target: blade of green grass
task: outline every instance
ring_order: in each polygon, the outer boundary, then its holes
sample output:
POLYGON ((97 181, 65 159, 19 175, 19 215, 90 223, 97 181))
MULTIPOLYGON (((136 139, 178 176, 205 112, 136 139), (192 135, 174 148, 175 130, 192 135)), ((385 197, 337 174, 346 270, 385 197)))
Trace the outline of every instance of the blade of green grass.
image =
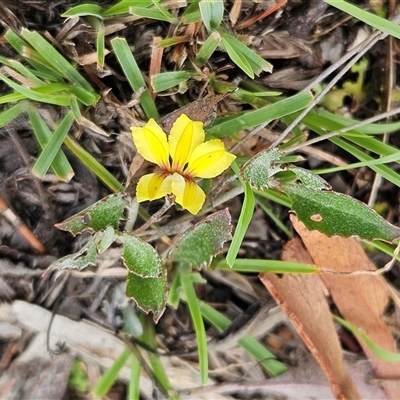
MULTIPOLYGON (((152 370, 157 383, 165 394, 167 394, 173 391, 173 388, 169 380, 164 367, 160 360, 160 357, 156 354, 148 350, 147 355, 152 370)), ((151 349, 157 349, 157 340, 156 336, 155 327, 153 321, 146 317, 142 318, 142 322, 144 329, 144 333, 140 337, 141 340, 148 345, 151 349)), ((173 395, 168 397, 168 399, 177 400, 177 398, 173 395)))
POLYGON ((204 66, 214 52, 217 48, 221 41, 221 38, 218 32, 213 32, 206 40, 203 44, 195 58, 195 63, 200 67, 204 66))
POLYGON ((49 103, 55 105, 64 106, 68 106, 70 101, 67 95, 62 96, 62 95, 43 94, 38 91, 38 88, 30 89, 16 83, 4 75, 0 73, 0 79, 4 81, 6 84, 26 98, 36 101, 45 103, 49 103))
POLYGON ((386 156, 383 156, 377 159, 375 159, 359 162, 348 164, 341 166, 323 169, 313 170, 314 173, 319 174, 337 172, 345 170, 359 168, 367 166, 368 167, 375 165, 386 164, 392 162, 400 162, 400 152, 386 156))
POLYGON ((19 115, 27 110, 28 106, 28 103, 24 101, 18 103, 10 108, 0 113, 0 127, 2 127, 8 124, 19 115))
MULTIPOLYGON (((242 68, 232 57, 233 56, 240 62, 245 61, 245 65, 249 65, 253 75, 254 74, 259 75, 263 71, 268 72, 272 72, 272 65, 261 57, 254 51, 248 47, 243 43, 231 35, 227 33, 221 32, 222 44, 225 49, 228 53, 231 58, 235 63, 242 68)), ((249 75, 249 77, 253 79, 253 76, 249 75)))
MULTIPOLYGON (((400 175, 385 165, 374 165, 375 159, 368 155, 367 155, 365 150, 361 150, 341 138, 334 137, 328 139, 333 143, 342 148, 363 162, 373 162, 369 167, 377 173, 400 188, 400 175)), ((372 151, 380 155, 390 155, 398 152, 398 150, 373 138, 369 137, 360 138, 349 135, 348 139, 365 149, 372 151)), ((322 135, 326 133, 326 129, 321 128, 321 124, 315 125, 311 124, 307 121, 303 121, 312 130, 322 135)), ((342 135, 346 138, 346 133, 342 135)))
POLYGON ((186 274, 181 276, 181 281, 186 300, 194 327, 196 335, 198 350, 199 361, 200 369, 201 383, 205 385, 207 384, 208 374, 208 365, 207 342, 205 329, 199 306, 199 301, 196 295, 193 284, 192 275, 190 274, 186 274))
MULTIPOLYGON (((360 122, 359 120, 344 117, 339 115, 333 114, 325 110, 312 110, 304 117, 303 121, 307 123, 311 123, 314 125, 319 125, 327 131, 331 131, 340 130, 341 128, 350 126, 360 122)), ((372 135, 395 132, 400 129, 400 121, 394 121, 396 122, 378 123, 371 123, 358 127, 357 129, 346 132, 348 134, 354 133, 356 135, 360 133, 368 135, 372 135)))
POLYGON ((228 54, 231 60, 244 72, 252 79, 254 79, 254 72, 246 56, 243 51, 243 45, 248 51, 248 49, 244 44, 240 42, 236 39, 229 35, 221 36, 222 41, 221 44, 223 48, 228 54), (240 43, 240 50, 239 47, 238 43, 240 43))
POLYGON ((101 19, 103 11, 104 11, 102 7, 95 4, 82 4, 71 8, 62 14, 61 16, 66 18, 70 17, 70 18, 74 17, 83 16, 93 16, 101 19))
POLYGON ((239 114, 232 118, 220 119, 219 123, 214 124, 211 128, 207 129, 207 138, 211 137, 218 138, 234 134, 238 132, 282 117, 296 112, 308 106, 311 102, 313 97, 309 92, 303 92, 279 101, 275 103, 259 109, 239 114))
POLYGON ((363 10, 353 5, 342 0, 323 0, 327 3, 334 7, 339 9, 344 12, 356 18, 377 29, 395 37, 400 40, 400 26, 390 21, 373 14, 369 12, 363 10))
MULTIPOLYGON (((248 182, 242 182, 244 189, 244 198, 240 215, 235 231, 233 238, 226 257, 226 261, 228 265, 233 266, 236 258, 249 225, 252 219, 254 208, 255 202, 254 198, 254 194, 248 182)), ((237 175, 239 174, 239 168, 234 161, 231 166, 237 175)))
POLYGON ((236 258, 232 267, 227 260, 222 260, 217 264, 216 269, 223 270, 228 270, 246 273, 258 273, 265 272, 281 274, 284 273, 290 273, 311 274, 320 272, 320 268, 314 265, 276 260, 250 259, 240 259, 236 258))
POLYGON ((120 15, 129 14, 132 7, 138 7, 136 6, 147 7, 153 4, 151 0, 123 0, 121 1, 102 12, 102 15, 105 17, 117 16, 120 15))
POLYGON ((52 163, 55 157, 60 150, 60 148, 70 129, 74 120, 74 116, 72 111, 69 111, 64 117, 61 121, 51 137, 50 138, 44 148, 34 165, 31 172, 40 178, 44 176, 52 163))
POLYGON ((199 7, 203 23, 210 32, 217 29, 221 23, 223 18, 224 10, 224 0, 200 0, 199 7))
POLYGON ((117 380, 118 374, 125 364, 131 355, 131 351, 129 348, 125 348, 119 357, 115 360, 113 364, 106 372, 97 383, 93 389, 92 393, 99 398, 104 398, 116 380, 117 380))
POLYGON ((101 164, 75 141, 69 136, 67 136, 64 141, 64 143, 75 156, 89 169, 113 192, 119 192, 124 190, 123 185, 101 164))
POLYGON ((170 72, 165 72, 154 75, 151 79, 151 84, 155 92, 161 92, 169 89, 175 86, 177 86, 191 78, 201 78, 201 76, 198 72, 192 71, 172 71, 170 72))
MULTIPOLYGON (((282 374, 287 370, 284 364, 278 361, 274 355, 255 339, 246 333, 242 338, 238 340, 239 345, 245 349, 249 354, 253 356, 262 367, 272 376, 277 376, 282 374)), ((210 306, 203 302, 199 301, 200 310, 204 318, 214 326, 222 331, 226 330, 229 326, 231 322, 229 319, 210 306)))
POLYGON ((114 38, 111 42, 112 47, 124 73, 133 91, 136 92, 143 88, 147 88, 140 97, 142 107, 148 118, 158 119, 158 112, 154 102, 151 97, 141 73, 141 72, 125 39, 121 38, 114 38))
POLYGON ((130 400, 139 400, 140 398, 140 384, 141 366, 140 361, 133 355, 132 354, 131 368, 131 372, 130 379, 128 384, 128 388, 127 399, 130 400))
POLYGON ((102 18, 97 17, 93 16, 89 16, 87 19, 91 26, 95 29, 97 33, 96 38, 97 63, 97 68, 101 70, 104 68, 105 52, 105 27, 102 18))
POLYGON ((396 353, 388 351, 383 348, 379 346, 375 343, 365 334, 357 327, 341 318, 335 315, 334 318, 337 322, 343 326, 355 335, 362 341, 366 344, 369 349, 379 358, 386 361, 391 362, 400 362, 400 353, 396 353))
POLYGON ((58 51, 37 32, 33 32, 23 29, 22 32, 22 36, 47 62, 47 64, 51 64, 61 75, 88 92, 94 92, 91 86, 79 73, 58 51))
MULTIPOLYGON (((38 112, 35 107, 31 107, 28 112, 29 119, 36 139, 43 150, 53 134, 48 127, 38 112)), ((69 182, 68 181, 73 178, 74 172, 64 153, 60 149, 56 154, 52 163, 51 164, 53 171, 59 179, 69 182)))
POLYGON ((10 60, 3 57, 0 57, 0 63, 1 63, 8 66, 18 72, 25 77, 33 84, 37 86, 40 86, 45 84, 45 82, 37 77, 35 73, 30 69, 26 67, 22 64, 19 62, 14 60, 10 60))

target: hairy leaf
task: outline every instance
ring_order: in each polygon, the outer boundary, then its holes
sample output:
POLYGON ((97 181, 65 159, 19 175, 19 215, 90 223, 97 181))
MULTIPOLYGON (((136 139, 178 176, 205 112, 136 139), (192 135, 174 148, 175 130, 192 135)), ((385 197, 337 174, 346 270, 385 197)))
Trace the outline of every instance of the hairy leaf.
POLYGON ((283 154, 278 148, 274 148, 269 150, 261 152, 255 156, 244 165, 240 173, 243 180, 249 182, 251 187, 257 190, 262 190, 268 188, 270 185, 270 178, 276 173, 282 170, 279 166, 279 161, 283 154))
POLYGON ((154 278, 162 276, 164 269, 159 255, 155 249, 151 245, 139 238, 123 232, 122 234, 118 235, 118 239, 123 243, 123 252, 122 257, 124 264, 130 272, 145 278, 151 277, 154 278))
POLYGON ((380 240, 391 242, 400 237, 400 229, 387 221, 365 204, 347 195, 330 191, 325 191, 317 190, 301 185, 288 184, 282 185, 281 190, 291 198, 292 202, 292 209, 296 214, 299 220, 303 222, 309 230, 317 230, 329 236, 338 235, 344 237, 358 236, 363 239, 370 240, 380 240))
POLYGON ((157 322, 162 315, 165 309, 167 294, 167 282, 166 271, 165 271, 158 277, 149 277, 145 278, 131 272, 128 273, 126 291, 126 296, 132 298, 141 309, 146 313, 153 312, 155 322, 157 322))
POLYGON ((231 229, 232 231, 231 219, 228 208, 214 213, 204 219, 184 233, 172 246, 168 256, 169 260, 183 263, 191 267, 207 267, 211 263, 212 257, 221 252, 225 241, 231 240, 231 229))
POLYGON ((110 226, 115 229, 118 227, 119 221, 125 219, 124 212, 125 207, 128 206, 128 198, 122 193, 118 193, 107 196, 91 206, 60 223, 56 224, 56 227, 61 230, 70 231, 74 236, 81 233, 86 230, 92 232, 96 232, 104 229, 110 226))
POLYGON ((68 255, 59 259, 51 264, 48 268, 48 270, 52 270, 57 269, 61 270, 64 269, 74 269, 81 270, 91 265, 96 265, 97 257, 96 241, 96 237, 92 237, 90 241, 76 253, 68 255))

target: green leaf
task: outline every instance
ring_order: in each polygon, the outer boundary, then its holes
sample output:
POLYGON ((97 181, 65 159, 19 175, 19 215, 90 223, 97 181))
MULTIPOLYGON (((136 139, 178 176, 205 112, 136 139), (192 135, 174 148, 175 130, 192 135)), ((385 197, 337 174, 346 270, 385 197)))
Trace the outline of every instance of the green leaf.
POLYGON ((242 168, 240 174, 243 180, 249 183, 251 187, 257 190, 262 190, 268 188, 270 184, 270 179, 273 175, 282 170, 279 166, 279 161, 283 154, 277 147, 272 149, 268 149, 259 153, 246 163, 242 168))
POLYGON ((155 249, 151 245, 139 238, 127 233, 122 233, 118 235, 118 239, 123 243, 123 252, 122 257, 125 266, 129 271, 131 273, 138 275, 143 278, 150 278, 148 277, 156 278, 164 275, 164 268, 159 255, 155 249))
POLYGON ((326 181, 318 175, 306 169, 292 165, 288 165, 288 170, 294 172, 303 185, 309 188, 319 190, 331 190, 331 185, 326 181))
POLYGON ((181 262, 191 267, 209 267, 213 256, 222 252, 223 244, 227 241, 231 239, 231 229, 232 231, 231 219, 228 208, 214 213, 210 215, 185 232, 171 247, 168 257, 170 261, 181 262))
POLYGON ((100 254, 107 250, 115 240, 116 238, 115 231, 113 227, 112 226, 108 226, 105 230, 97 232, 96 235, 96 243, 97 249, 100 254))
POLYGON ((196 335, 196 339, 198 350, 200 370, 201 382, 203 385, 207 385, 208 373, 208 364, 207 341, 206 333, 204 324, 199 307, 199 303, 194 286, 193 274, 186 274, 181 277, 182 285, 185 296, 196 335))
POLYGON ((73 154, 90 170, 113 192, 119 192, 124 190, 123 186, 106 168, 89 153, 78 143, 69 136, 68 135, 65 139, 64 143, 73 154))
POLYGON ((8 124, 20 114, 25 111, 28 107, 28 103, 24 101, 25 102, 20 102, 10 108, 9 108, 5 110, 0 113, 0 127, 2 127, 8 124))
POLYGON ((103 20, 100 18, 91 16, 87 18, 87 19, 91 26, 97 31, 96 40, 97 64, 97 68, 101 70, 104 68, 105 52, 105 26, 103 20))
MULTIPOLYGON (((0 73, 0 79, 2 80, 9 86, 21 95, 22 95, 22 98, 27 98, 35 101, 53 104, 54 105, 65 106, 69 106, 70 102, 69 96, 63 95, 57 95, 46 93, 45 95, 41 91, 41 87, 30 89, 16 83, 4 75, 0 73)), ((46 86, 49 87, 49 85, 46 86)))
POLYGON ((379 240, 392 242, 396 239, 400 238, 400 229, 387 221, 365 204, 347 195, 330 191, 324 191, 312 189, 302 185, 290 184, 286 184, 279 188, 291 198, 293 210, 309 230, 317 230, 329 236, 338 235, 345 237, 357 236, 363 239, 370 240, 379 240))
POLYGON ((123 0, 112 6, 103 12, 102 15, 105 17, 117 16, 120 15, 129 14, 132 7, 138 7, 136 6, 147 7, 153 4, 151 0, 123 0))
POLYGON ((84 210, 60 223, 56 224, 56 227, 61 230, 70 231, 74 236, 81 233, 86 230, 90 232, 95 232, 103 230, 110 226, 117 230, 119 223, 119 221, 125 219, 124 212, 125 209, 128 205, 128 200, 126 195, 122 193, 118 193, 107 196, 84 210))
POLYGON ((56 269, 60 270, 67 269, 76 269, 80 271, 87 267, 96 265, 97 259, 96 238, 94 235, 85 246, 81 248, 78 252, 61 258, 51 264, 48 268, 48 270, 52 270, 56 269))
POLYGON ((92 390, 92 392, 96 397, 100 398, 104 398, 115 382, 118 378, 119 373, 126 363, 132 354, 131 350, 127 346, 118 358, 116 358, 114 362, 108 370, 102 375, 100 379, 92 390))
POLYGON ((223 17, 224 11, 224 4, 223 0, 200 0, 199 5, 202 20, 204 24, 209 31, 212 31, 218 28, 221 23, 223 17))
POLYGON ((153 312, 153 318, 156 323, 162 315, 165 309, 167 294, 167 282, 166 271, 163 271, 162 275, 156 278, 150 277, 144 278, 134 273, 129 272, 127 277, 126 296, 133 299, 136 303, 138 307, 146 313, 153 312))

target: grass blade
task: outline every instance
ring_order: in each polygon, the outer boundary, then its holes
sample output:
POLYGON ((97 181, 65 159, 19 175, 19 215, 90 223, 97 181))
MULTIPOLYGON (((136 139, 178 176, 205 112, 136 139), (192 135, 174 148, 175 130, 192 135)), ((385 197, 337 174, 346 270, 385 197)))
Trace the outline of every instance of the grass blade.
POLYGON ((123 185, 101 164, 90 154, 84 149, 75 141, 69 136, 67 136, 64 141, 64 143, 74 155, 90 169, 111 191, 115 192, 119 192, 124 190, 123 185))
POLYGON ((108 392, 114 383, 117 379, 119 371, 121 370, 131 355, 131 351, 129 348, 125 348, 119 357, 115 361, 113 364, 100 379, 92 391, 93 394, 99 398, 103 398, 108 392))
POLYGON ((18 103, 12 107, 0 113, 0 127, 2 127, 8 124, 20 114, 25 111, 28 107, 28 106, 27 102, 20 102, 18 103))
MULTIPOLYGON (((278 361, 272 353, 256 340, 246 333, 242 338, 238 340, 239 345, 241 346, 256 359, 271 376, 277 376, 282 374, 287 370, 284 364, 278 361)), ((227 329, 231 322, 228 318, 210 306, 203 302, 199 301, 199 307, 202 314, 205 319, 220 330, 222 331, 227 329)))
POLYGON ((229 270, 246 273, 257 273, 266 272, 279 274, 286 273, 290 273, 311 274, 320 272, 320 268, 314 265, 276 260, 250 259, 236 259, 232 267, 227 260, 222 260, 217 264, 216 268, 220 270, 229 270))
POLYGON ((64 117, 53 134, 35 163, 32 169, 33 173, 40 178, 44 176, 52 163, 69 131, 74 121, 74 116, 72 111, 69 111, 64 117))
MULTIPOLYGON (((31 108, 28 112, 28 114, 33 131, 37 141, 43 150, 53 134, 48 127, 38 112, 35 107, 31 107, 31 108)), ((74 176, 74 172, 69 162, 64 153, 60 150, 56 154, 52 163, 51 164, 53 171, 59 179, 68 182, 74 176)))
MULTIPOLYGON (((232 241, 227 254, 226 259, 227 264, 231 267, 233 266, 238 253, 245 235, 248 227, 251 221, 253 216, 255 203, 254 194, 248 182, 242 182, 244 189, 244 198, 242 207, 240 215, 235 231, 232 241)), ((232 163, 232 168, 238 176, 239 173, 239 168, 235 162, 232 163)))
POLYGON ((124 73, 133 91, 136 92, 143 88, 147 88, 140 97, 142 107, 148 118, 158 119, 158 112, 154 102, 151 97, 150 93, 142 76, 141 72, 125 39, 121 38, 116 38, 111 41, 112 47, 124 73))
POLYGON ((208 365, 207 342, 205 329, 199 306, 199 301, 196 295, 193 284, 192 275, 190 274, 186 274, 181 276, 181 281, 183 289, 189 309, 191 317, 194 327, 196 335, 198 350, 200 370, 201 381, 204 386, 207 383, 208 375, 208 365))
POLYGON ((67 106, 71 103, 70 102, 69 97, 65 95, 60 95, 44 94, 39 91, 41 90, 34 89, 30 89, 16 83, 4 75, 0 73, 0 79, 2 80, 9 86, 25 98, 40 102, 54 104, 52 105, 67 106))
POLYGON ((400 39, 400 26, 390 21, 373 14, 369 12, 363 10, 353 5, 342 0, 325 0, 325 2, 336 8, 337 8, 346 13, 351 15, 359 20, 364 22, 369 25, 381 31, 400 39))
POLYGON ((221 118, 219 122, 207 130, 207 137, 211 137, 218 138, 234 134, 238 132, 282 117, 286 115, 294 113, 308 106, 312 100, 312 95, 307 92, 303 93, 300 93, 262 108, 252 111, 235 115, 235 117, 221 118))
POLYGON ((200 0, 199 7, 202 19, 204 24, 209 31, 212 31, 217 29, 221 23, 223 17, 224 11, 224 4, 223 0, 200 0))
POLYGON ((31 46, 46 60, 46 64, 51 64, 60 74, 71 82, 78 85, 83 89, 89 92, 93 91, 92 87, 66 59, 48 42, 37 32, 31 32, 23 28, 22 33, 23 38, 28 41, 31 46))

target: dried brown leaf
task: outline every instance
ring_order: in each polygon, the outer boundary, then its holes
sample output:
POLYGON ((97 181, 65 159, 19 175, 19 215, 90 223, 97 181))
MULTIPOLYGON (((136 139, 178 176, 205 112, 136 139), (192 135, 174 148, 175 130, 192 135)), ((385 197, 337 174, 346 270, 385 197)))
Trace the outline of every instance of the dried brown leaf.
MULTIPOLYGON (((336 398, 341 399, 360 399, 357 389, 346 373, 343 366, 342 350, 336 332, 328 304, 325 297, 323 284, 318 276, 310 276, 287 274, 281 277, 277 275, 264 273, 259 275, 261 280, 281 307, 287 314, 301 337, 322 368, 326 375, 336 398)), ((299 239, 293 239, 285 245, 282 255, 282 260, 300 262, 310 264, 314 263, 299 239)))
MULTIPOLYGON (((331 295, 342 316, 349 322, 363 330, 373 342, 388 351, 396 352, 396 343, 389 328, 381 318, 389 301, 390 291, 388 285, 382 276, 369 274, 350 276, 349 275, 321 274, 321 278, 331 295)), ((295 215, 291 215, 291 220, 316 265, 346 274, 356 271, 376 269, 365 253, 360 243, 354 238, 329 237, 317 231, 308 231, 295 215)), ((400 380, 400 364, 390 363, 378 358, 371 351, 361 340, 360 345, 372 364, 375 377, 384 380, 400 380)), ((400 387, 396 385, 386 385, 385 390, 390 399, 400 399, 400 387)))

